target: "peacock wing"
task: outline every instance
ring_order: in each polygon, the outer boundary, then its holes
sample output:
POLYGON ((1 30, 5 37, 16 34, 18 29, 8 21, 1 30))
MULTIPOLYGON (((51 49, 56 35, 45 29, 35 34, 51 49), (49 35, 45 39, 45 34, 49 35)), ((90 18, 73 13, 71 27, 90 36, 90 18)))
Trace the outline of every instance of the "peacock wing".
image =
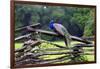
POLYGON ((64 36, 67 32, 68 33, 66 29, 63 25, 55 23, 54 25, 53 23, 53 25, 55 29, 59 34, 64 36))

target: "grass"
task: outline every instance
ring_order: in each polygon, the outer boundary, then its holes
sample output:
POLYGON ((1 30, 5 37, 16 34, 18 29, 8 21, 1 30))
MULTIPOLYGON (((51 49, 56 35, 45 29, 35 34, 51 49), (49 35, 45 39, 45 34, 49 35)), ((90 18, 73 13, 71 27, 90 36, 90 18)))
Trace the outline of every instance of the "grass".
MULTIPOLYGON (((62 41, 55 41, 51 43, 57 44, 63 46, 65 46, 65 43, 62 41)), ((15 49, 20 48, 22 47, 23 43, 15 43, 15 49)), ((81 42, 77 42, 75 41, 70 44, 73 45, 81 42)), ((49 48, 50 47, 51 48, 53 46, 46 46, 49 48)), ((44 45, 45 45, 45 43, 41 44, 44 45)), ((54 46, 53 47, 54 49, 54 46)))
POLYGON ((24 43, 15 43, 15 49, 21 48, 23 44, 24 43))
MULTIPOLYGON (((62 55, 55 55, 57 56, 53 55, 48 55, 42 56, 39 58, 48 59, 53 59, 66 55, 64 54, 62 55)), ((57 48, 57 47, 50 44, 44 43, 42 43, 40 48, 44 49, 51 48, 57 48)), ((86 59, 89 61, 94 61, 94 55, 85 55, 86 59)), ((54 41, 56 42, 51 42, 57 44, 58 44, 62 46, 66 46, 65 45, 63 41, 54 41)), ((15 43, 15 49, 21 48, 23 44, 21 43, 15 43)), ((73 46, 75 44, 80 43, 75 41, 74 41, 70 44, 73 46)), ((58 51, 61 52, 61 50, 58 51)), ((54 52, 54 51, 53 50, 53 52, 54 52)), ((57 51, 56 50, 56 52, 57 52, 57 51)))

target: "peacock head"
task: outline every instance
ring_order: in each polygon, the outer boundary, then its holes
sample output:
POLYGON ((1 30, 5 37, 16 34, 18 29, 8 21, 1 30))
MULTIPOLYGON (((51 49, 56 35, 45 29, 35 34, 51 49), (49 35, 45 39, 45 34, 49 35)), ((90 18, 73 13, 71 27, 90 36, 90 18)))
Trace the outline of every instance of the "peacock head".
POLYGON ((54 20, 51 20, 49 26, 50 29, 54 29, 53 23, 54 25, 54 20))

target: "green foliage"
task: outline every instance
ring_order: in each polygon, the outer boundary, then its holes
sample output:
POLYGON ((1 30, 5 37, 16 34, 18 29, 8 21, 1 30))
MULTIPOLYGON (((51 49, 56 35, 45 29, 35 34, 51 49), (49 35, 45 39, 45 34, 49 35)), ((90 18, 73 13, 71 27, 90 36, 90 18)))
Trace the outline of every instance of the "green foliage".
POLYGON ((94 31, 95 27, 95 22, 94 24, 95 20, 94 22, 95 17, 93 11, 95 10, 90 11, 91 14, 90 14, 87 22, 85 28, 85 33, 84 31, 85 36, 90 36, 94 35, 95 29, 94 31))
POLYGON ((94 8, 81 8, 75 7, 59 6, 52 6, 36 5, 20 4, 15 4, 15 29, 17 29, 19 27, 23 26, 23 24, 22 20, 24 16, 24 14, 31 11, 32 15, 32 19, 31 20, 32 24, 35 23, 39 23, 37 22, 41 23, 42 27, 42 29, 49 30, 50 30, 48 26, 49 26, 49 23, 51 19, 54 19, 55 22, 59 22, 57 21, 61 20, 63 25, 69 30, 73 33, 74 32, 76 33, 80 31, 76 31, 76 32, 74 31, 80 28, 75 27, 75 24, 79 25, 79 26, 82 30, 84 32, 84 36, 93 36, 94 28, 94 10, 95 12, 94 8))

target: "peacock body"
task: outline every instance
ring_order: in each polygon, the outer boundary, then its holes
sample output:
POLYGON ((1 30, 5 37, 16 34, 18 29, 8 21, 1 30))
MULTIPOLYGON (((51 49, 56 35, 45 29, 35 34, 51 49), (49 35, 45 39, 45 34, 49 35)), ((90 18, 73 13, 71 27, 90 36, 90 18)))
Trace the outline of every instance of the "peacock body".
POLYGON ((63 25, 56 23, 55 24, 53 20, 51 20, 50 25, 49 27, 53 30, 60 35, 64 37, 64 40, 67 47, 71 46, 70 45, 71 40, 70 35, 67 30, 63 25))

